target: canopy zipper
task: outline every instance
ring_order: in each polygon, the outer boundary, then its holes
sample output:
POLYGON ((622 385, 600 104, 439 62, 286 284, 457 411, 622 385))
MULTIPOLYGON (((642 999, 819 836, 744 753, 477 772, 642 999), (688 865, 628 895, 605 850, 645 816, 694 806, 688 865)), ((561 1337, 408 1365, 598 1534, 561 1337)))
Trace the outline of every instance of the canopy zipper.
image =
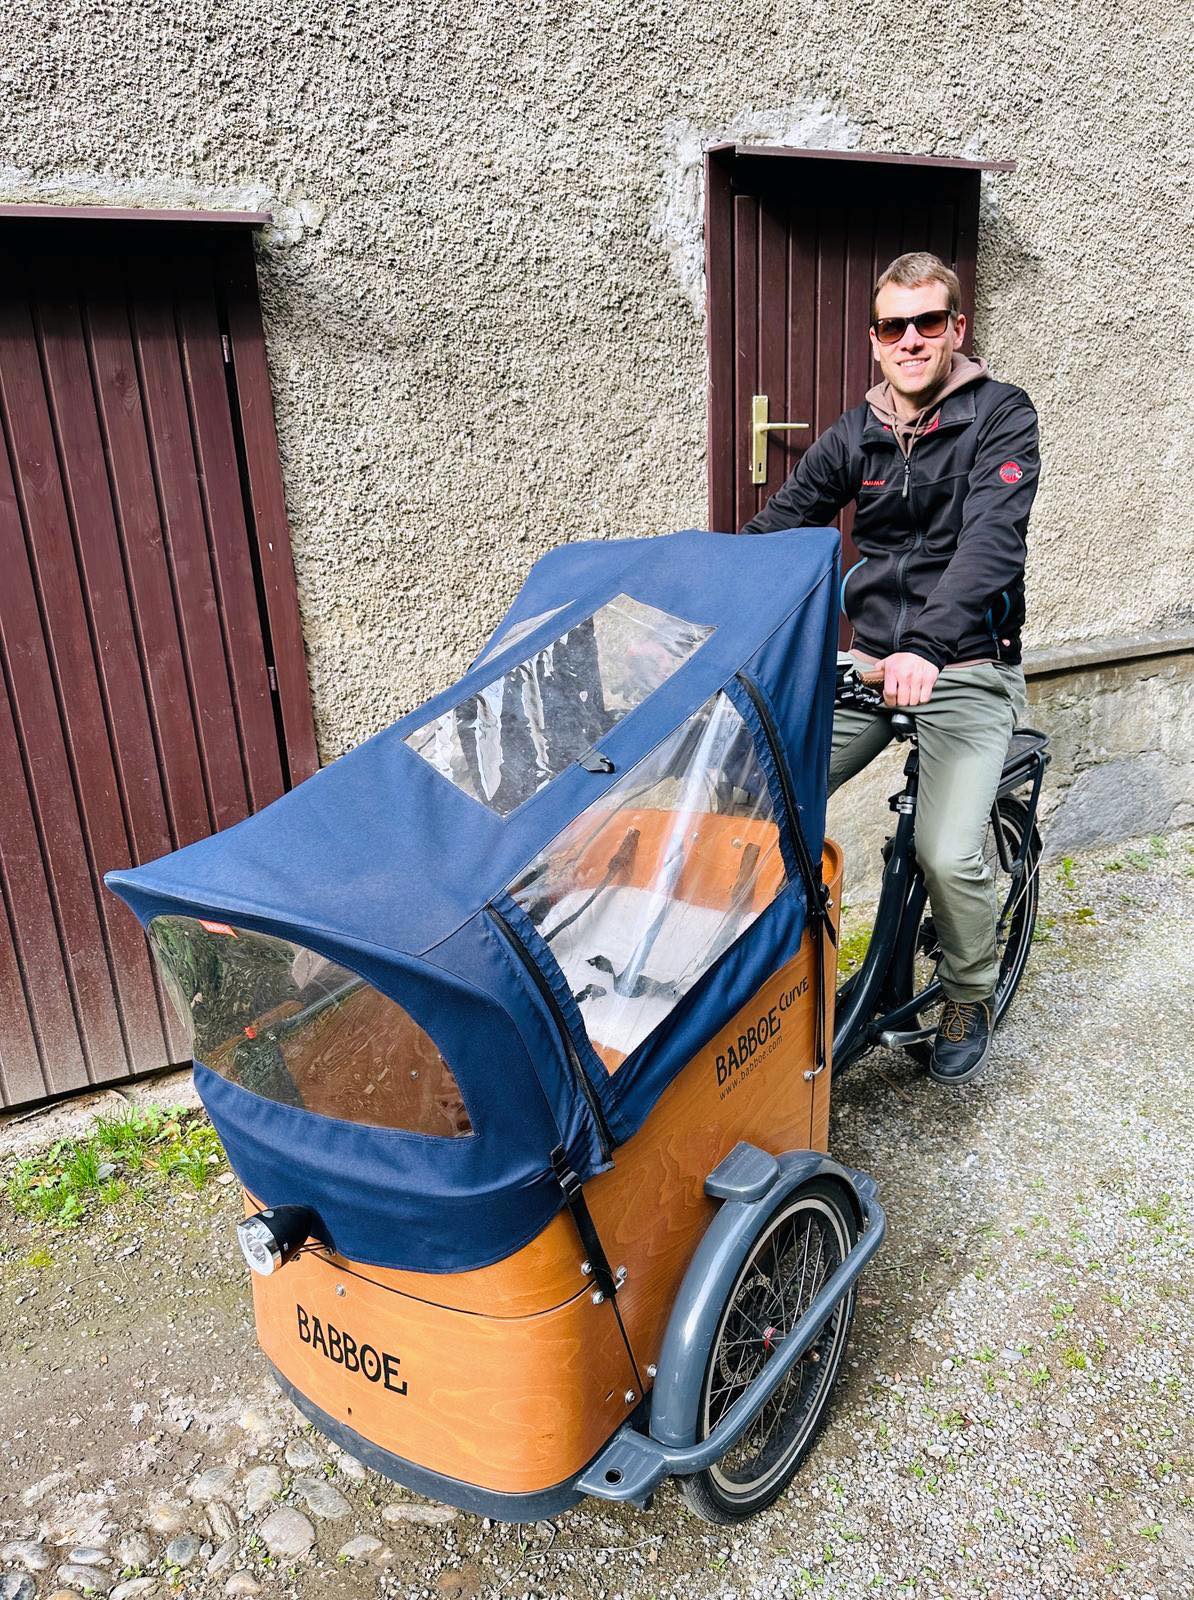
POLYGON ((789 821, 791 838, 803 882, 816 955, 817 981, 815 1052, 815 1070, 805 1076, 810 1078, 819 1075, 826 1065, 825 986, 825 935, 836 949, 837 939, 830 912, 832 904, 829 892, 812 860, 801 824, 794 790, 771 710, 758 687, 745 673, 739 672, 735 676, 749 698, 759 718, 779 780, 782 797, 789 821))
POLYGON ((550 985, 523 941, 505 917, 491 904, 486 909, 530 976, 549 1011, 558 1031, 571 1072, 588 1106, 597 1130, 603 1161, 611 1159, 613 1140, 604 1113, 576 1051, 563 1011, 550 985))

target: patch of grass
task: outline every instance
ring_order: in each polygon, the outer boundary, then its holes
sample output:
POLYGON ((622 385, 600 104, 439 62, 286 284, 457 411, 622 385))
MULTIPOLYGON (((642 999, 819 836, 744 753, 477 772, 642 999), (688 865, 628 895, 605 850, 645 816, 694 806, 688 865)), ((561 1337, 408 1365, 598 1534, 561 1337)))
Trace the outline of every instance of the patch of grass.
POLYGON ((1088 1357, 1080 1348, 1071 1344, 1062 1350, 1061 1355, 1062 1364, 1072 1370, 1086 1370, 1089 1365, 1088 1357))
POLYGON ((24 1265, 35 1270, 46 1270, 53 1264, 53 1256, 43 1247, 32 1251, 24 1260, 24 1265))
POLYGON ((1162 1193, 1154 1203, 1141 1202, 1130 1210, 1128 1214, 1130 1218, 1143 1219, 1158 1227, 1163 1226, 1171 1221, 1173 1205, 1172 1198, 1168 1193, 1162 1193))
POLYGON ((839 977, 849 976, 861 966, 869 946, 872 929, 863 927, 841 937, 838 948, 838 971, 839 977))
MULTIPOLYGON (((144 1177, 153 1174, 166 1179, 179 1176, 199 1189, 224 1161, 216 1133, 202 1112, 149 1107, 131 1108, 118 1118, 100 1118, 84 1138, 58 1141, 47 1150, 12 1164, 7 1179, 7 1191, 17 1212, 64 1228, 79 1224, 89 1213, 115 1204, 128 1190, 127 1179, 134 1175, 144 1177)), ((133 1188, 133 1198, 147 1198, 143 1183, 133 1188)))
POLYGON ((1062 858, 1057 875, 1059 883, 1068 891, 1076 891, 1077 886, 1074 874, 1074 862, 1072 857, 1067 856, 1062 858))

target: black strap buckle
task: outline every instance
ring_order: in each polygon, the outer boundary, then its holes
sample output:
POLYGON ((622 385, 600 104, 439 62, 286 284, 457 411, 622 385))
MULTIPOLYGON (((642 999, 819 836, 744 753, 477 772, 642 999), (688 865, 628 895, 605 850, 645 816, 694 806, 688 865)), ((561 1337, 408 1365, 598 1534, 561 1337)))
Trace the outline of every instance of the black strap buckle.
POLYGON ((611 1299, 616 1296, 618 1286, 583 1193, 582 1181, 569 1163, 563 1145, 556 1147, 551 1154, 552 1171, 559 1184, 591 1267, 594 1282, 605 1297, 611 1299))

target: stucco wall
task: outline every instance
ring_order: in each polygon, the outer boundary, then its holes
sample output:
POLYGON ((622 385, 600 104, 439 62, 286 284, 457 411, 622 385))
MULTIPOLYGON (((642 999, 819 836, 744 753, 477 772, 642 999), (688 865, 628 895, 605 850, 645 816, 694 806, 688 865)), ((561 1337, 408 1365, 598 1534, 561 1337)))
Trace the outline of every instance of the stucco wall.
POLYGON ((304 620, 324 758, 338 754, 459 672, 537 554, 562 538, 660 531, 704 522, 704 338, 700 268, 700 149, 726 136, 865 149, 1017 157, 1018 172, 984 181, 977 344, 1001 376, 1027 386, 1043 415, 1045 474, 1033 530, 1030 643, 1129 633, 1178 618, 1190 606, 1190 488, 1188 250, 1181 249, 1192 119, 1180 78, 1187 40, 1179 0, 1079 6, 938 4, 886 13, 857 2, 710 6, 690 0, 448 7, 363 0, 352 7, 270 0, 115 7, 97 0, 7 6, 0 72, 0 200, 266 206, 278 221, 261 239, 260 272, 304 620))

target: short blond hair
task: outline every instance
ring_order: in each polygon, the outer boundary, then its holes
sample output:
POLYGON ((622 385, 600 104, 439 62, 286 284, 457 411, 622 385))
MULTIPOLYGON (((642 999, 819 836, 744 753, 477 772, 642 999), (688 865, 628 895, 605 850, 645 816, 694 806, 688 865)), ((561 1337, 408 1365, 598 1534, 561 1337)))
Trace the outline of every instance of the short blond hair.
POLYGON ((939 282, 945 287, 948 297, 948 308, 955 316, 961 312, 961 294, 959 278, 936 254, 926 251, 904 253, 893 260, 877 279, 872 295, 871 308, 871 322, 875 322, 877 295, 887 284, 894 284, 901 287, 917 287, 933 282, 939 282))

